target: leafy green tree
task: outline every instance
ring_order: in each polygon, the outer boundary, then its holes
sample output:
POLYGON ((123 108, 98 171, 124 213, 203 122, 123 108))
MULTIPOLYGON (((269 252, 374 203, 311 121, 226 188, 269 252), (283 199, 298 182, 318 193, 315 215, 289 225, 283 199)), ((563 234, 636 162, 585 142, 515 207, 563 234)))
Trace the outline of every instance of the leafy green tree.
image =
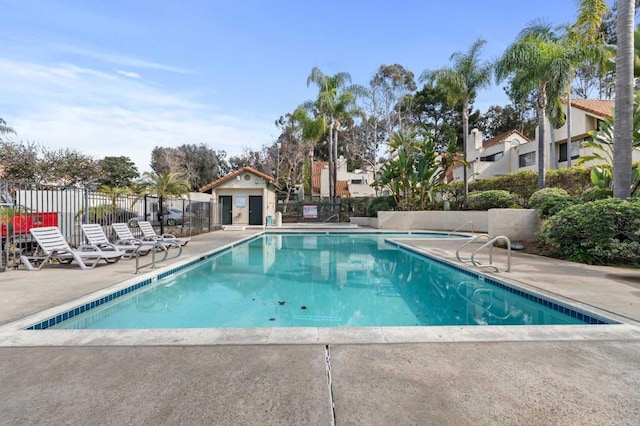
POLYGON ((531 120, 525 121, 521 121, 521 116, 518 112, 511 104, 503 107, 498 105, 493 105, 488 108, 487 112, 481 115, 478 121, 478 128, 483 131, 483 136, 487 138, 491 138, 515 129, 520 131, 528 137, 532 137, 535 133, 535 121, 531 120))
POLYGON ((413 97, 411 112, 411 118, 414 125, 423 129, 432 139, 439 146, 444 147, 451 141, 460 141, 463 139, 458 137, 459 130, 462 126, 461 116, 460 113, 462 106, 458 105, 451 106, 447 98, 447 93, 446 89, 428 81, 413 97))
MULTIPOLYGON (((460 104, 462 109, 463 139, 463 156, 466 164, 467 143, 469 128, 469 119, 471 104, 479 90, 489 86, 491 81, 492 67, 490 63, 481 59, 481 53, 486 41, 478 38, 467 52, 455 52, 450 58, 452 65, 433 71, 424 71, 421 77, 435 82, 446 90, 450 106, 460 104)), ((463 204, 466 200, 468 189, 467 169, 465 165, 463 173, 464 186, 463 191, 463 204)))
POLYGON ((185 144, 175 148, 171 148, 155 147, 152 152, 151 159, 151 167, 154 172, 158 174, 162 174, 173 173, 182 175, 190 184, 194 190, 201 187, 214 180, 228 173, 230 170, 229 166, 225 160, 227 154, 223 151, 217 151, 210 148, 204 144, 185 144))
POLYGON ((417 88, 414 74, 403 66, 399 64, 392 65, 380 65, 376 73, 371 80, 369 89, 365 92, 367 96, 376 106, 374 113, 377 117, 377 121, 383 125, 387 135, 386 140, 392 132, 397 130, 401 131, 407 127, 408 123, 406 118, 411 104, 406 101, 417 88))
MULTIPOLYGON (((153 173, 149 172, 145 172, 138 184, 138 188, 145 194, 150 195, 154 195, 158 197, 159 212, 164 212, 163 203, 165 198, 173 196, 176 197, 181 197, 185 195, 189 195, 190 189, 190 183, 179 174, 170 172, 162 174, 153 173)), ((160 219, 160 232, 164 233, 163 225, 164 221, 160 219)))
POLYGON ((538 121, 538 186, 541 190, 545 185, 545 141, 546 115, 551 97, 553 105, 555 98, 560 97, 572 76, 572 67, 579 52, 574 50, 574 45, 565 43, 549 24, 542 22, 534 22, 521 31, 515 42, 510 45, 496 64, 495 70, 497 82, 501 82, 510 77, 514 77, 514 84, 519 85, 528 90, 534 88, 537 100, 536 108, 538 121))
POLYGON ((134 162, 129 157, 123 156, 116 157, 114 156, 108 156, 98 161, 98 165, 100 168, 102 177, 98 181, 99 185, 114 187, 130 187, 134 179, 138 179, 140 175, 134 162))
POLYGON ((288 203, 292 188, 303 179, 305 159, 309 153, 313 148, 313 141, 303 139, 303 130, 291 114, 279 119, 275 124, 280 128, 281 133, 274 147, 277 151, 277 161, 275 165, 275 175, 278 187, 282 191, 286 194, 286 200, 288 203))
POLYGON ((43 181, 56 183, 65 186, 83 186, 95 183, 100 173, 98 163, 91 157, 71 148, 64 148, 66 149, 45 150, 42 161, 43 181))
POLYGON ((26 182, 41 182, 43 173, 41 162, 39 158, 40 146, 34 143, 22 143, 0 141, 0 164, 3 169, 3 178, 7 180, 26 182))

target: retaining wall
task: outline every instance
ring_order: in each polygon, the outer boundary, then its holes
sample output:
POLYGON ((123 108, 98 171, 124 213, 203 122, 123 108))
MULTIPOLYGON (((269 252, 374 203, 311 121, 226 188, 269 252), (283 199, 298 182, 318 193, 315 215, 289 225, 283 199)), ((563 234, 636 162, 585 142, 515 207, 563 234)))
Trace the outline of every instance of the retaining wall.
MULTIPOLYGON (((408 212, 382 211, 378 212, 378 218, 351 218, 351 222, 363 226, 368 226, 380 229, 401 230, 418 230, 451 231, 468 222, 473 222, 473 232, 487 233, 492 236, 503 235, 514 241, 534 241, 539 231, 540 224, 537 212, 533 209, 491 209, 487 211, 420 211, 408 212)), ((467 224, 460 231, 471 231, 471 224, 467 224)))

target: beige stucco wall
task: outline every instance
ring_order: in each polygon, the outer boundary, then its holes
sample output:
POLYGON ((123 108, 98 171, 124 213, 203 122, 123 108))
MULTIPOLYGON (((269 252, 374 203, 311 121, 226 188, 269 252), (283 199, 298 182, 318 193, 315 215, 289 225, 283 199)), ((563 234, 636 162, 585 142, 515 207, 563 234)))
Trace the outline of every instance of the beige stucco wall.
POLYGON ((274 188, 263 178, 247 172, 237 177, 240 179, 231 179, 214 188, 211 195, 214 201, 216 207, 214 213, 214 223, 220 223, 220 205, 218 200, 220 196, 232 196, 232 220, 234 225, 249 225, 249 196, 262 196, 262 224, 266 226, 266 216, 275 217, 276 207, 276 194, 274 188), (246 196, 244 207, 237 207, 238 194, 246 196), (249 179, 244 178, 249 175, 249 179))
MULTIPOLYGON (((534 241, 540 228, 539 217, 534 209, 491 209, 487 211, 430 211, 408 212, 394 212, 382 211, 378 213, 377 228, 382 229, 396 229, 400 230, 419 229, 439 231, 451 231, 468 222, 473 222, 473 231, 487 233, 492 236, 505 235, 512 241, 534 241)), ((468 224, 461 231, 470 231, 472 226, 468 224)), ((352 218, 352 223, 358 222, 352 218)))
POLYGON ((540 229, 540 223, 538 213, 533 209, 491 209, 487 212, 488 216, 488 229, 487 233, 492 236, 498 236, 500 235, 508 237, 511 241, 534 241, 540 229))
MULTIPOLYGON (((394 212, 382 211, 378 213, 378 228, 383 229, 418 229, 442 231, 451 231, 469 221, 473 222, 473 228, 475 232, 487 232, 487 211, 427 211, 405 212, 394 212)), ((470 225, 466 225, 463 230, 470 231, 470 225)))

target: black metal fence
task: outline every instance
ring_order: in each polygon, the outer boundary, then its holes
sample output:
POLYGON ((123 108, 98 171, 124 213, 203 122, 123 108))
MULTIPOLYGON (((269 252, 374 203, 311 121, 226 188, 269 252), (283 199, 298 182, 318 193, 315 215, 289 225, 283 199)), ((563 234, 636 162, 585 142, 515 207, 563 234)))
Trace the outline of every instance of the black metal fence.
POLYGON ((9 182, 0 180, 0 220, 1 228, 0 241, 1 245, 0 270, 15 264, 20 254, 31 253, 35 248, 29 232, 32 227, 57 226, 61 231, 71 246, 76 247, 85 242, 80 225, 84 223, 99 223, 110 238, 114 238, 110 225, 116 222, 128 223, 134 235, 138 235, 137 222, 144 220, 149 221, 159 230, 179 236, 189 236, 212 231, 212 203, 170 198, 163 199, 162 211, 157 197, 126 194, 115 195, 103 193, 89 187, 63 187, 9 182))
POLYGON ((328 201, 314 200, 312 201, 298 201, 286 203, 279 203, 276 209, 282 213, 283 221, 291 223, 295 222, 299 223, 312 222, 341 222, 341 203, 334 204, 328 201))

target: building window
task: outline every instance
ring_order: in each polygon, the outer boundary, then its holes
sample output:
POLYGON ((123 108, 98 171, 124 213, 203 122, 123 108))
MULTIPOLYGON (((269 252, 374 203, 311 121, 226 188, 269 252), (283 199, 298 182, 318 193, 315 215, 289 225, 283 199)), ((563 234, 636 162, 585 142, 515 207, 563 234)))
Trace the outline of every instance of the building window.
POLYGON ((533 151, 531 152, 519 155, 519 166, 520 168, 534 165, 536 164, 536 153, 537 152, 533 151))
POLYGON ((492 162, 496 161, 504 156, 504 152, 502 151, 501 151, 494 154, 488 156, 482 157, 480 157, 480 161, 492 162))
MULTIPOLYGON (((571 154, 571 159, 574 160, 579 158, 579 152, 581 144, 581 141, 572 141, 571 145, 572 156, 571 154)), ((559 144, 559 155, 558 162, 567 162, 567 143, 559 144)))

